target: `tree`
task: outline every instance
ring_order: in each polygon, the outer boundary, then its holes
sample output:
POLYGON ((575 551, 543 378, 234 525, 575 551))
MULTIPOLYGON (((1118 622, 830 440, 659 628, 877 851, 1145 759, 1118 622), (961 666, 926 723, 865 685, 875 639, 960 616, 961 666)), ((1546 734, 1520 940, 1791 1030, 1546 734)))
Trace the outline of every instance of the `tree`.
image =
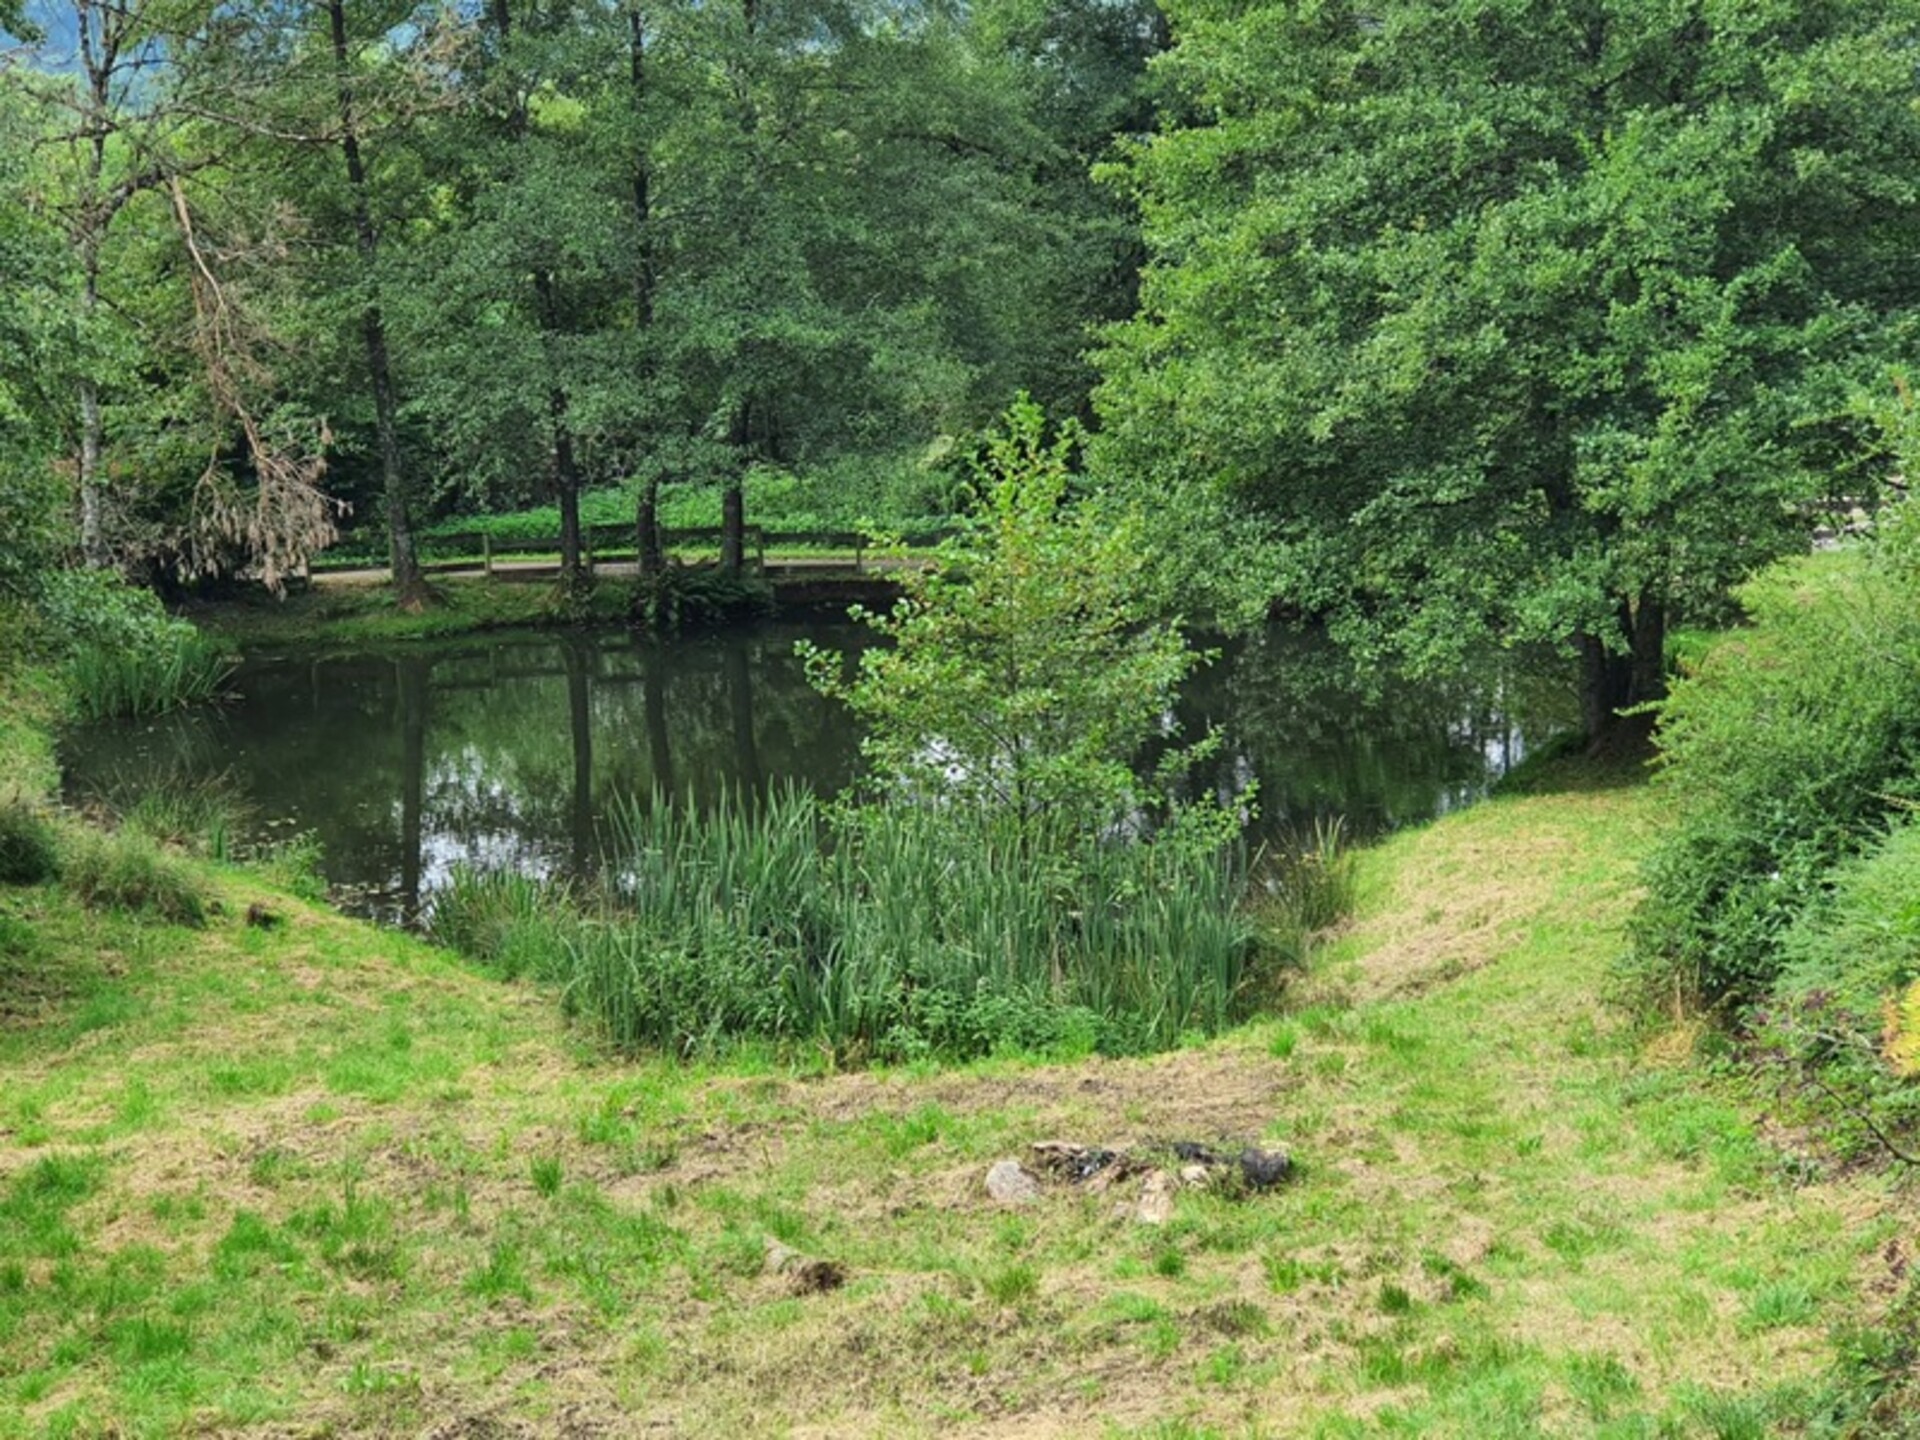
POLYGON ((943 548, 936 569, 903 571, 904 597, 888 615, 862 614, 887 644, 868 649, 849 683, 836 657, 803 646, 815 686, 845 699, 870 729, 863 746, 874 782, 890 793, 934 799, 960 813, 1008 817, 1030 837, 1061 837, 1080 843, 1133 825, 1166 805, 1165 781, 1198 747, 1172 751, 1159 776, 1144 781, 1133 768, 1149 739, 1166 733, 1178 686, 1201 659, 1173 624, 1152 618, 1138 527, 1108 510, 1069 499, 1070 459, 1080 440, 1071 424, 1049 440, 1040 407, 1022 396, 988 446, 978 477, 981 494, 969 528, 943 548))
POLYGON ((1867 484, 1875 444, 1850 416, 1855 397, 1920 319, 1908 273, 1920 222, 1920 131, 1912 63, 1920 16, 1915 4, 1600 0, 1217 4, 1182 0, 1171 8, 1178 45, 1160 64, 1167 125, 1117 172, 1141 205, 1152 257, 1138 318, 1112 334, 1103 358, 1101 462, 1149 489, 1224 498, 1263 522, 1274 599, 1325 617, 1363 651, 1436 661, 1486 631, 1574 643, 1583 657, 1585 718, 1597 736, 1621 707, 1660 693, 1666 616, 1807 540, 1806 506, 1830 490, 1867 484))

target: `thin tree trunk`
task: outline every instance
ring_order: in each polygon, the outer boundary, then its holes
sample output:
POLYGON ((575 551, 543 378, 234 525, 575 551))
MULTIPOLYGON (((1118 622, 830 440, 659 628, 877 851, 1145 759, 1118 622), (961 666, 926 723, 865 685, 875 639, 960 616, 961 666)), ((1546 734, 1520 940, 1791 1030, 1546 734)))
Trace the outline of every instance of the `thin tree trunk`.
MULTIPOLYGON (((559 382, 550 380, 548 403, 551 428, 550 480, 561 517, 561 560, 559 581, 563 590, 573 592, 584 582, 579 511, 580 476, 570 427, 568 397, 559 382)), ((534 273, 538 315, 543 336, 550 337, 559 331, 557 299, 551 273, 541 270, 534 273)))
MULTIPOLYGON (((100 480, 100 462, 102 446, 102 420, 98 387, 90 377, 82 379, 79 388, 81 431, 78 470, 82 550, 85 564, 96 569, 109 565, 110 557, 105 537, 104 508, 100 480)), ((87 311, 92 312, 92 276, 89 275, 87 311)))
POLYGON ((415 609, 426 601, 427 591, 419 566, 398 439, 396 393, 382 311, 374 278, 379 239, 372 217, 366 174, 357 133, 343 0, 327 0, 341 127, 341 147, 349 181, 356 241, 370 290, 362 311, 361 324, 373 398, 388 528, 391 580, 400 605, 415 609))
MULTIPOLYGON (((118 52, 117 36, 104 23, 97 31, 95 6, 84 0, 77 7, 78 37, 87 86, 89 139, 86 192, 80 208, 79 239, 83 262, 82 329, 90 334, 99 310, 102 240, 112 210, 104 190, 106 143, 110 127, 111 83, 118 52)), ((82 377, 79 386, 81 429, 77 479, 79 490, 83 560, 92 568, 105 568, 111 561, 106 535, 101 469, 103 425, 98 382, 90 375, 82 377)))
POLYGON ((738 402, 729 426, 729 443, 734 459, 723 488, 720 563, 721 572, 730 578, 738 578, 744 566, 745 540, 744 475, 750 459, 754 417, 751 398, 738 402))
POLYGON ((638 575, 642 582, 656 581, 664 570, 664 554, 658 516, 660 479, 656 473, 649 476, 642 487, 637 506, 636 524, 637 563, 638 575))

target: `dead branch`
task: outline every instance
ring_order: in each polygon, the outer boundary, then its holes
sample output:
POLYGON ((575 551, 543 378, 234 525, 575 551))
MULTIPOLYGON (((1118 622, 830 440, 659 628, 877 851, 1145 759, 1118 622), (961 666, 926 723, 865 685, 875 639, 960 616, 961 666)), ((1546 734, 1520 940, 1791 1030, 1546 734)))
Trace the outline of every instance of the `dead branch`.
POLYGON ((275 379, 263 356, 272 339, 223 282, 199 236, 182 182, 174 176, 167 185, 182 241, 191 262, 190 289, 195 319, 192 342, 218 416, 238 426, 256 480, 250 491, 233 480, 218 438, 195 490, 186 565, 189 575, 211 575, 227 569, 237 549, 273 594, 283 593, 286 576, 303 570, 313 554, 332 542, 345 504, 327 495, 321 486, 332 436, 324 420, 314 422, 314 434, 303 439, 272 418, 269 399, 275 379))

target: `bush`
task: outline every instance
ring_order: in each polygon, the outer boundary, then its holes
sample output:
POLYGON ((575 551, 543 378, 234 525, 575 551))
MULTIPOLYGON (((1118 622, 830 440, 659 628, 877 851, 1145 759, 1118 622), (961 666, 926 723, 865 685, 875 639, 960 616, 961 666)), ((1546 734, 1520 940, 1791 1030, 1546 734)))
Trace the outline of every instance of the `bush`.
POLYGON ((670 562, 657 576, 636 582, 630 613, 634 625, 652 634, 665 635, 726 625, 771 614, 774 606, 773 591, 765 581, 753 575, 727 576, 715 567, 690 567, 670 562))
MULTIPOLYGON (((1170 814, 1176 774, 1219 742, 1213 736, 1184 748, 1173 742, 1173 710, 1180 684, 1204 658, 1154 603, 1138 516, 1095 507, 1071 497, 1080 431, 1070 424, 1051 433, 1041 409, 1023 395, 985 446, 975 474, 981 497, 958 534, 938 548, 934 567, 901 572, 902 599, 886 615, 854 610, 884 643, 864 650, 849 681, 843 656, 800 644, 814 686, 846 702, 868 729, 862 742, 871 793, 883 803, 934 802, 1019 827, 1052 828, 1068 836, 1126 834, 1170 814), (1149 742, 1168 740, 1158 772, 1142 777, 1135 764, 1149 742)), ((1239 824, 1207 799, 1191 808, 1212 809, 1225 834, 1239 824)))
POLYGON ((133 831, 106 832, 81 829, 68 836, 62 867, 63 882, 86 904, 95 908, 114 908, 145 913, 172 923, 193 926, 204 924, 210 904, 202 882, 188 862, 162 849, 152 838, 133 831))
POLYGON ((85 719, 151 714, 214 697, 231 672, 233 662, 223 646, 186 622, 170 617, 152 593, 130 586, 106 571, 60 570, 46 576, 38 599, 48 633, 61 638, 67 653, 70 686, 77 710, 85 719))
POLYGON ((1920 1119, 1920 1088, 1912 1084, 1920 1008, 1910 1004, 1920 980, 1920 825, 1907 818, 1870 851, 1835 871, 1830 895, 1808 909, 1781 935, 1782 972, 1770 998, 1755 1016, 1755 1032, 1774 1058, 1790 1063, 1792 1077, 1820 1094, 1825 1139, 1844 1155, 1872 1154, 1887 1135, 1911 1130, 1920 1119))
POLYGON ((53 877, 60 866, 54 827, 41 812, 22 797, 0 797, 0 883, 16 885, 36 884, 53 877))
POLYGON ((1758 999, 1781 971, 1783 934, 1823 893, 1832 867, 1873 842, 1893 809, 1920 793, 1920 586, 1914 585, 1910 525, 1901 525, 1876 546, 1793 562, 1769 572, 1742 593, 1754 621, 1750 629, 1721 643, 1677 685, 1661 711, 1662 767, 1657 782, 1678 823, 1652 854, 1634 932, 1633 976, 1642 988, 1718 1004, 1758 999))

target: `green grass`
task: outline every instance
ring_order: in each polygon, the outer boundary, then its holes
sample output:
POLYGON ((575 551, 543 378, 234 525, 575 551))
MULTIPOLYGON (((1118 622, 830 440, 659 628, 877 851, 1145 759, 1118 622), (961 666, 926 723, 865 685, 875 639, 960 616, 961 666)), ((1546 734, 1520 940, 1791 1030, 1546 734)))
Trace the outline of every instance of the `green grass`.
POLYGON ((1599 998, 1655 815, 1644 790, 1610 787, 1504 797, 1356 856, 1356 919, 1319 948, 1286 1013, 1161 1057, 1051 1065, 1017 1058, 835 1074, 830 1056, 740 1052, 725 1066, 613 1060, 577 1037, 538 992, 466 970, 444 951, 311 908, 243 869, 195 865, 220 908, 198 932, 76 903, 56 885, 0 892, 41 988, 30 1014, 0 1006, 0 1437, 239 1430, 410 1434, 449 1426, 741 1434, 804 1426, 847 1435, 942 1435, 997 1428, 1122 1435, 1759 1435, 1788 1426, 1816 1391, 1841 1335, 1872 1333, 1862 1284, 1885 1274, 1884 1249, 1913 1226, 1907 1200, 1859 1171, 1811 1182, 1785 1167, 1746 1098, 1669 1037, 1627 1029, 1599 998), (1288 1146, 1303 1178, 1264 1196, 1184 1190, 1158 1230, 1112 1214, 1130 1196, 1051 1189, 1037 1205, 1002 1211, 980 1192, 986 1166, 1046 1137, 1117 1143, 1185 1138, 1288 1146), (772 1243, 846 1268, 841 1288, 807 1293, 767 1260, 772 1243), (288 917, 270 932, 240 919, 255 898, 288 917))
POLYGON ((277 601, 261 594, 198 608, 191 617, 205 628, 249 649, 267 645, 337 644, 344 646, 438 638, 492 629, 580 623, 582 619, 623 620, 630 597, 628 585, 603 583, 594 588, 586 615, 559 602, 550 584, 499 582, 477 577, 443 577, 432 582, 438 602, 414 613, 399 610, 387 585, 324 583, 277 601))

